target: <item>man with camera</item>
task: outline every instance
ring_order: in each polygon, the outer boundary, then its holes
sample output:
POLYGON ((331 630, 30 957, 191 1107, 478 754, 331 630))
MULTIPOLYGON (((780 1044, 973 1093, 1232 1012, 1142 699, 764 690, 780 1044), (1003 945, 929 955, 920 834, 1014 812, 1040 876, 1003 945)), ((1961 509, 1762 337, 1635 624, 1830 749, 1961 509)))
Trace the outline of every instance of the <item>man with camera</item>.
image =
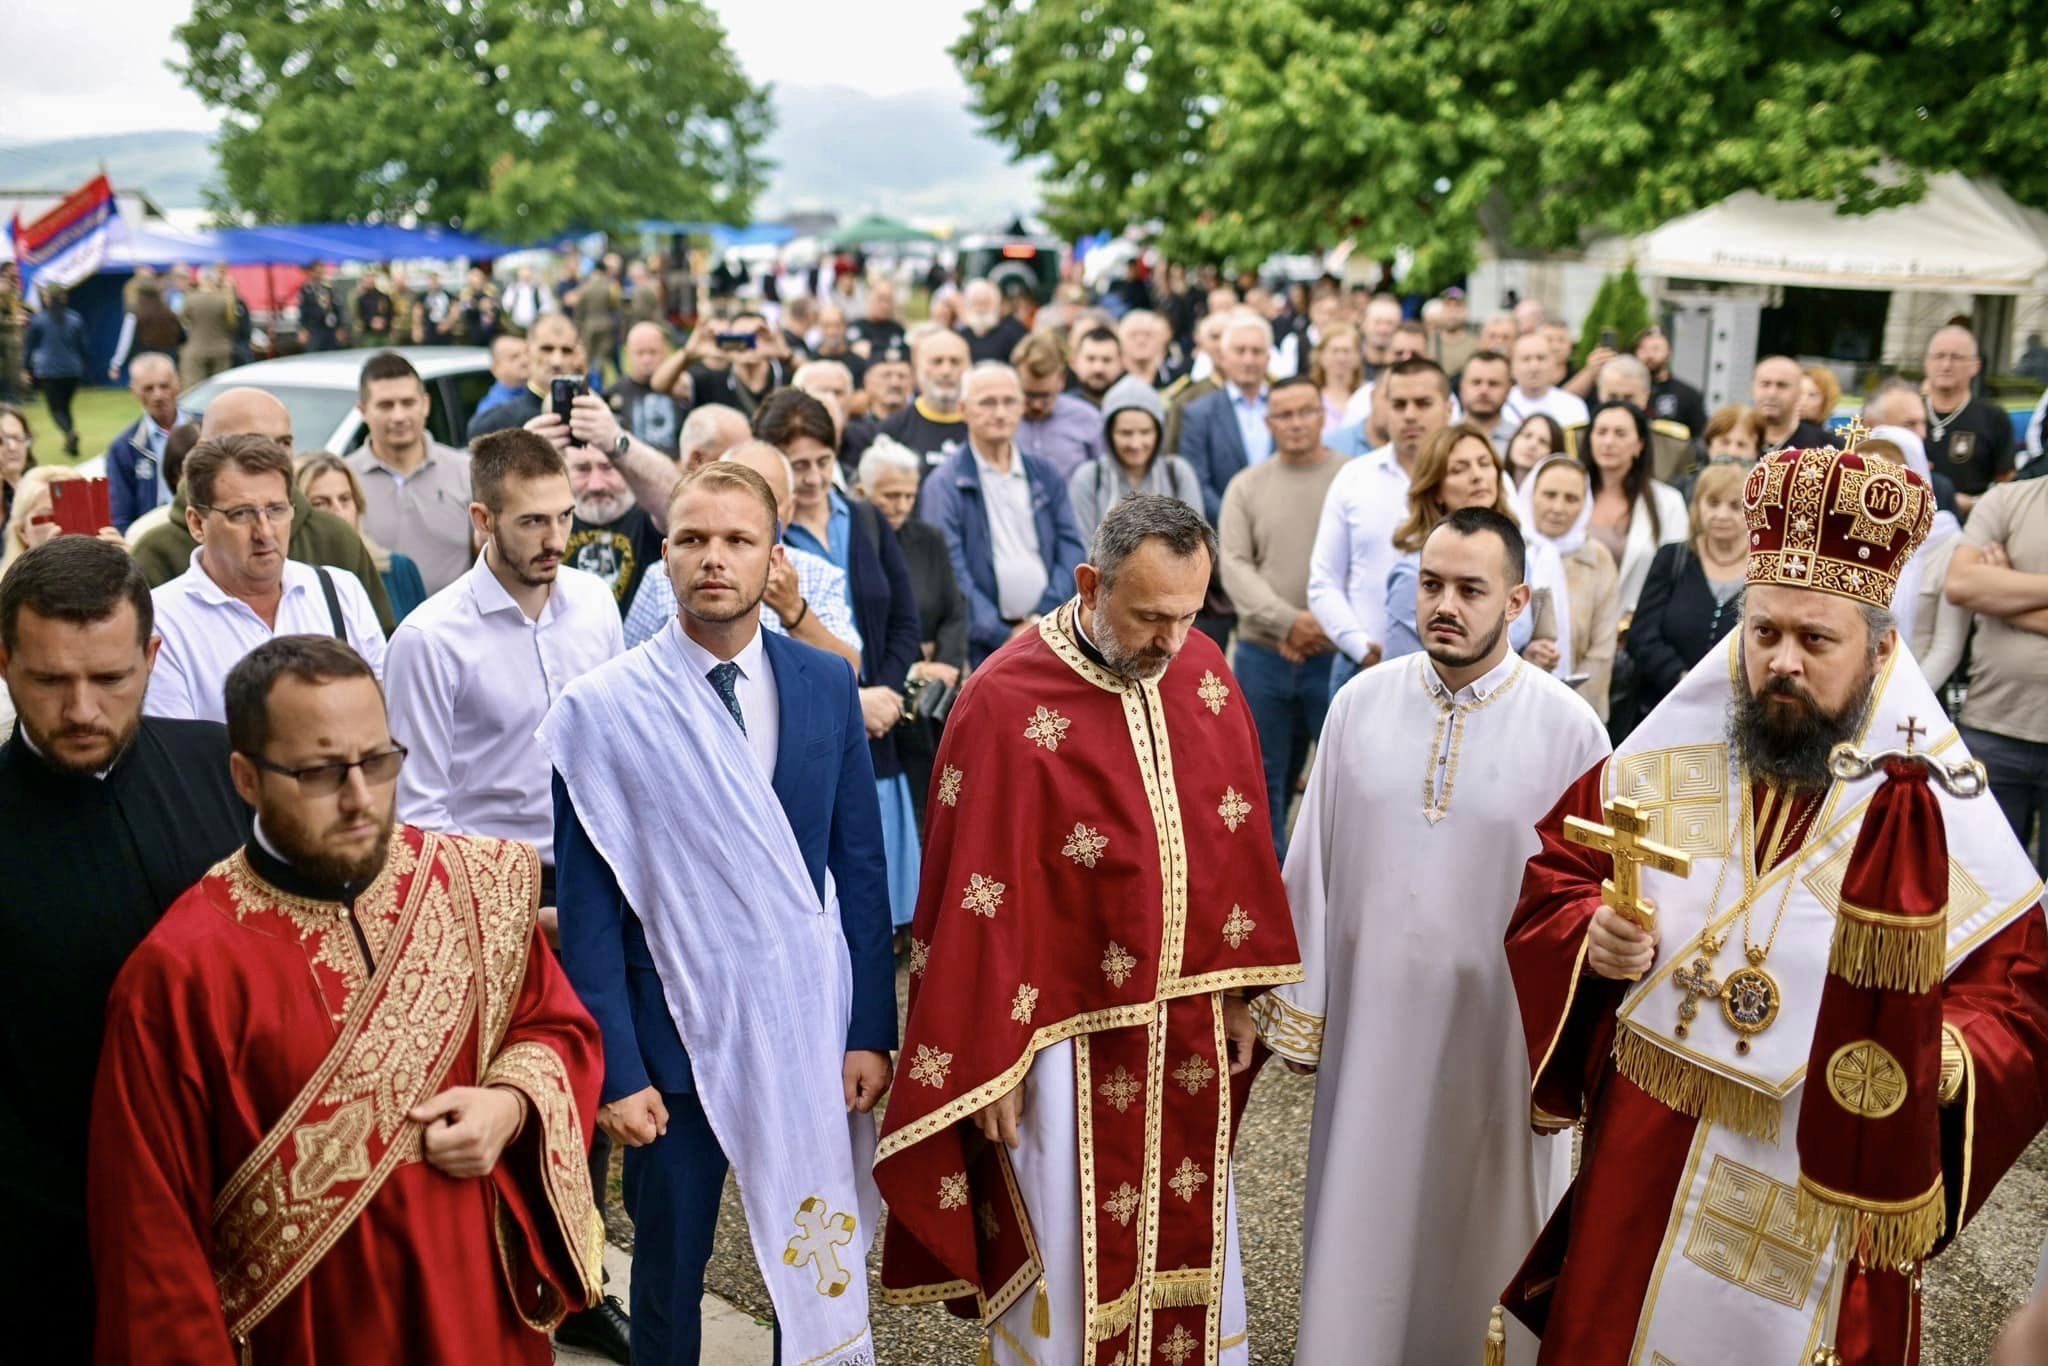
POLYGON ((787 339, 758 313, 744 312, 727 319, 706 319, 698 324, 682 350, 663 361, 647 384, 657 392, 674 393, 679 379, 687 370, 694 404, 721 403, 751 416, 771 391, 788 383, 792 357, 787 339))

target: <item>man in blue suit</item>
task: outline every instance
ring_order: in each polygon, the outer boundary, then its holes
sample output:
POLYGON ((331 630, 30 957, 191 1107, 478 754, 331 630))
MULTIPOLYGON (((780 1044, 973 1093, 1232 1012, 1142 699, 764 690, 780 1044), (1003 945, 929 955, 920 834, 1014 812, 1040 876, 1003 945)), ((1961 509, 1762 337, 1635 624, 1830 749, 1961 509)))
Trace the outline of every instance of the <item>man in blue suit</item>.
POLYGON ((1051 465, 1018 449, 1013 441, 1023 415, 1023 390, 1017 371, 1002 362, 982 362, 967 373, 962 398, 969 438, 965 447, 932 472, 922 488, 919 517, 944 533, 955 575, 969 604, 969 662, 976 664, 1073 595, 1075 568, 1088 553, 1071 509, 1067 487, 1051 465))
MULTIPOLYGON (((802 855, 802 874, 825 905, 830 873, 853 980, 843 1079, 848 1109, 868 1112, 887 1089, 897 1033, 890 920, 877 789, 854 675, 843 660, 792 639, 760 632, 758 604, 771 562, 779 558, 772 493, 753 471, 726 463, 695 472, 673 494, 664 558, 680 604, 679 630, 652 639, 619 662, 656 650, 677 651, 676 688, 707 688, 723 706, 770 785, 802 855)), ((637 1232, 631 1299, 633 1359, 644 1366, 697 1362, 702 1338, 699 1308, 729 1156, 709 1121, 651 949, 643 912, 713 917, 719 905, 649 908, 630 905, 616 873, 571 798, 559 757, 553 786, 561 952, 570 979, 603 1032, 606 1066, 598 1123, 626 1150, 624 1200, 637 1232)), ((674 745, 699 763, 715 761, 717 746, 677 734, 674 745)), ((732 961, 703 966, 738 976, 789 965, 732 961)), ((650 826, 624 837, 660 843, 664 831, 650 826)), ((745 886, 749 868, 725 872, 723 886, 745 886)), ((729 811, 703 811, 711 825, 735 818, 729 811)), ((716 849, 720 837, 699 835, 700 843, 716 849)))
POLYGON ((1219 367, 1226 382, 1223 389, 1189 404, 1182 416, 1179 453, 1192 465, 1203 487, 1204 511, 1213 526, 1219 518, 1224 491, 1237 472, 1271 458, 1273 443, 1266 416, 1272 337, 1270 326, 1254 313, 1234 313, 1225 325, 1219 367))
POLYGON ((104 457, 112 526, 124 532, 139 515, 171 500, 175 493, 162 474, 162 455, 170 432, 179 422, 177 369, 170 357, 156 351, 135 355, 129 367, 129 388, 143 411, 139 418, 115 437, 104 457))

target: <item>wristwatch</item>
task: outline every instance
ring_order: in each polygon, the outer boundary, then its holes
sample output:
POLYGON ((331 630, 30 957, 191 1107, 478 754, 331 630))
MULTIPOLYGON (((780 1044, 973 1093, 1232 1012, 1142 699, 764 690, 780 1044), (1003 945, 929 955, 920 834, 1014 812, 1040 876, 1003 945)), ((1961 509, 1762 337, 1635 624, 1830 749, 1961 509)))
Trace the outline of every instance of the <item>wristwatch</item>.
POLYGON ((632 438, 629 432, 621 430, 613 443, 609 453, 609 458, 615 463, 623 460, 631 446, 632 438))

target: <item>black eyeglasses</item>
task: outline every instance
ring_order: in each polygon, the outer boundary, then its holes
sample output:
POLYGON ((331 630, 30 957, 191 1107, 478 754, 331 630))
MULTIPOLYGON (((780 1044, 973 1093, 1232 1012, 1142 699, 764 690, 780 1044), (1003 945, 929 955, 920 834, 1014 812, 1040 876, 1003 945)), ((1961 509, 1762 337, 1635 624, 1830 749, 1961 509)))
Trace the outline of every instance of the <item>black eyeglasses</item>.
POLYGON ((311 796, 331 795, 341 788, 352 771, 360 769, 366 782, 377 787, 395 781, 408 752, 404 745, 395 745, 392 749, 351 762, 331 763, 294 769, 280 765, 256 755, 247 756, 259 769, 293 778, 304 794, 311 796))

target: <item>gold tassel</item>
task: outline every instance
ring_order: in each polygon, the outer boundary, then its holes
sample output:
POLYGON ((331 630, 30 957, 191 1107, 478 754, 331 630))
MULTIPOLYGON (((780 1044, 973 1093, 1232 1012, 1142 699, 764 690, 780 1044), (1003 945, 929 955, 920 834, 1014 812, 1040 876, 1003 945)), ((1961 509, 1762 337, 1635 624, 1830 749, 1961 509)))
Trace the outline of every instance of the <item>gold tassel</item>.
POLYGON ((1918 1199, 1875 1207, 1815 1183, 1802 1174, 1799 1180, 1796 1217, 1800 1233, 1818 1247, 1825 1246, 1825 1239, 1840 1234, 1845 1255, 1853 1254, 1861 1265, 1891 1268, 1920 1261, 1929 1255, 1947 1228, 1943 1180, 1938 1175, 1931 1189, 1918 1199))
POLYGON ((993 1336, 985 1334, 977 1359, 977 1366, 997 1366, 993 1350, 993 1336))
POLYGON ((1946 952, 1945 917, 1937 916, 1907 918, 1867 911, 1843 901, 1829 962, 1830 971, 1855 986, 1918 993, 1930 991, 1942 978, 1946 952))
POLYGON ((1618 1029, 1613 1054, 1617 1069, 1634 1084, 1668 1107, 1763 1142, 1776 1143, 1779 1139, 1781 1107, 1777 1100, 1678 1057, 1626 1026, 1618 1029))
POLYGON ((1046 1280, 1042 1274, 1038 1281, 1031 1318, 1031 1328, 1034 1335, 1042 1339, 1050 1339, 1051 1329, 1048 1289, 1046 1280))
POLYGON ((1503 1319, 1504 1309, 1497 1304, 1491 1311, 1490 1322, 1486 1334, 1482 1358, 1482 1366, 1506 1366, 1506 1338, 1503 1319))

